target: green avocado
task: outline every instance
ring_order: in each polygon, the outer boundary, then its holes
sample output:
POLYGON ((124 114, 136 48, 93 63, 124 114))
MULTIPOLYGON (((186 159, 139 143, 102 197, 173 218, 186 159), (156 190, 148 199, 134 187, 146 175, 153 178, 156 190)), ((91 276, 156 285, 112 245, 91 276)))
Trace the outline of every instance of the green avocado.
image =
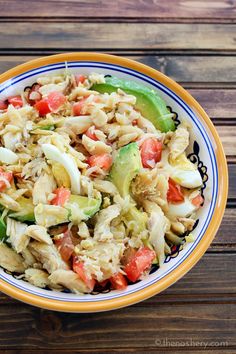
POLYGON ((0 242, 5 241, 7 237, 6 234, 6 225, 3 219, 2 220, 2 215, 0 218, 0 242))
POLYGON ((139 149, 137 143, 133 142, 121 148, 118 153, 112 166, 110 174, 110 179, 114 184, 117 188, 119 192, 122 197, 129 195, 129 191, 131 182, 138 173, 142 166, 139 149))
POLYGON ((171 115, 163 99, 157 95, 155 91, 138 83, 130 81, 119 79, 115 77, 105 77, 106 82, 99 84, 94 84, 91 88, 91 90, 94 90, 100 93, 110 93, 115 92, 119 89, 123 90, 123 91, 136 97, 136 103, 135 107, 141 112, 142 116, 151 121, 156 128, 162 132, 173 131, 175 130, 175 124, 171 117, 171 115))
POLYGON ((31 198, 26 198, 22 196, 17 199, 17 201, 20 206, 20 210, 15 212, 11 212, 9 215, 10 217, 22 222, 28 221, 29 222, 34 222, 35 220, 34 211, 34 207, 33 202, 31 198))
POLYGON ((93 198, 89 198, 84 196, 75 195, 71 195, 68 202, 67 202, 65 206, 70 212, 71 210, 70 204, 75 204, 77 208, 83 212, 88 218, 93 216, 99 209, 101 204, 101 200, 93 198))

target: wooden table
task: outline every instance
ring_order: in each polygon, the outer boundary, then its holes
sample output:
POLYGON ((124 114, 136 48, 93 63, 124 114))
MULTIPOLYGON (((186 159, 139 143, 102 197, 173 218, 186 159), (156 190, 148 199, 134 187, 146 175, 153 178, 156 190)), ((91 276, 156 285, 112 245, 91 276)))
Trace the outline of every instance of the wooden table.
POLYGON ((73 1, 53 0, 49 1, 11 0, 0 0, 0 73, 20 63, 36 57, 60 52, 75 51, 93 51, 106 52, 131 58, 147 64, 165 73, 183 85, 201 104, 212 119, 221 137, 228 158, 230 180, 229 197, 224 219, 215 239, 211 246, 199 263, 180 281, 162 293, 144 302, 130 307, 107 313, 91 314, 66 314, 43 310, 26 305, 1 294, 0 299, 0 353, 48 353, 117 352, 126 353, 130 352, 191 353, 236 353, 236 271, 235 267, 236 253, 236 76, 236 51, 235 0, 223 0, 161 1, 155 0, 118 0, 114 1, 104 0, 73 1))

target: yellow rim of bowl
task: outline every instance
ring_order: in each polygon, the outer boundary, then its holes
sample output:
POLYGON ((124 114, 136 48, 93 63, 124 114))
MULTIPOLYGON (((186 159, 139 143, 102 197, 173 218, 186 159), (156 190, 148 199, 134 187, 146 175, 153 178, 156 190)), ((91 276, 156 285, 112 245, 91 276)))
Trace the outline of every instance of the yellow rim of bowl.
POLYGON ((226 205, 228 190, 228 173, 227 164, 222 145, 218 135, 210 119, 203 109, 191 95, 177 83, 160 72, 145 65, 129 59, 106 54, 80 52, 82 53, 68 53, 39 58, 20 65, 0 75, 0 83, 25 72, 42 66, 64 61, 87 61, 104 62, 114 64, 133 69, 157 80, 173 91, 194 110, 197 116, 201 118, 205 123, 210 131, 215 143, 215 152, 218 170, 218 194, 215 209, 210 222, 200 242, 188 257, 173 271, 162 279, 147 287, 131 294, 125 295, 122 297, 108 300, 91 302, 87 303, 83 302, 70 302, 47 299, 27 292, 17 288, 0 279, 0 290, 9 295, 17 299, 32 305, 53 310, 69 312, 95 312, 116 309, 136 303, 146 299, 164 290, 174 283, 193 267, 196 262, 200 259, 207 249, 212 241, 217 231, 222 219, 226 205))

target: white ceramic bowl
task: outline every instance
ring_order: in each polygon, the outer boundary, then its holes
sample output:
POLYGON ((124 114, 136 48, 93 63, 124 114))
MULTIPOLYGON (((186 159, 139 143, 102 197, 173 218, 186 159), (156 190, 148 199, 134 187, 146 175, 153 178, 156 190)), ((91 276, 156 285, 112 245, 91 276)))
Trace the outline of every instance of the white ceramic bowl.
POLYGON ((191 126, 191 138, 188 152, 191 156, 192 161, 197 163, 199 169, 204 179, 204 191, 205 203, 198 213, 198 223, 193 232, 195 241, 182 247, 166 258, 165 264, 141 281, 128 287, 125 291, 113 291, 91 295, 77 295, 70 293, 58 292, 35 287, 23 280, 17 279, 12 275, 0 268, 0 290, 18 299, 34 305, 55 310, 77 312, 91 312, 108 310, 129 305, 149 297, 165 289, 185 274, 199 259, 205 252, 213 238, 220 224, 226 204, 228 186, 227 167, 225 157, 218 135, 210 120, 197 102, 179 85, 159 72, 144 65, 124 58, 94 53, 71 53, 37 59, 17 67, 0 76, 0 99, 20 93, 25 87, 33 84, 38 76, 62 73, 66 69, 73 73, 87 74, 93 72, 103 73, 138 82, 157 91, 176 115, 176 119, 180 121, 187 121, 191 126))

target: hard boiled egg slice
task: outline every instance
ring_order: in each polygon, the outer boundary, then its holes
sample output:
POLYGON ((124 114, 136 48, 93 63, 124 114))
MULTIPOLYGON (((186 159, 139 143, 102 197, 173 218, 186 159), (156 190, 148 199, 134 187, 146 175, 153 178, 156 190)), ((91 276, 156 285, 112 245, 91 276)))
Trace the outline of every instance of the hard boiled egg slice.
POLYGON ((170 175, 173 180, 180 185, 187 188, 196 188, 201 186, 202 184, 202 179, 200 174, 198 170, 191 171, 179 170, 175 169, 170 175))
POLYGON ((196 188, 201 186, 202 184, 202 180, 201 176, 199 172, 191 161, 186 157, 185 153, 182 153, 177 159, 170 161, 170 176, 175 182, 184 187, 189 188, 196 188))
POLYGON ((174 217, 186 217, 192 214, 197 208, 191 202, 187 197, 185 197, 184 202, 176 204, 169 203, 169 207, 168 211, 167 216, 171 218, 174 217))
POLYGON ((51 144, 42 144, 42 149, 47 159, 53 160, 63 165, 63 166, 67 172, 70 177, 71 185, 71 190, 73 194, 80 194, 80 173, 74 160, 69 154, 60 152, 60 150, 55 146, 51 144))

